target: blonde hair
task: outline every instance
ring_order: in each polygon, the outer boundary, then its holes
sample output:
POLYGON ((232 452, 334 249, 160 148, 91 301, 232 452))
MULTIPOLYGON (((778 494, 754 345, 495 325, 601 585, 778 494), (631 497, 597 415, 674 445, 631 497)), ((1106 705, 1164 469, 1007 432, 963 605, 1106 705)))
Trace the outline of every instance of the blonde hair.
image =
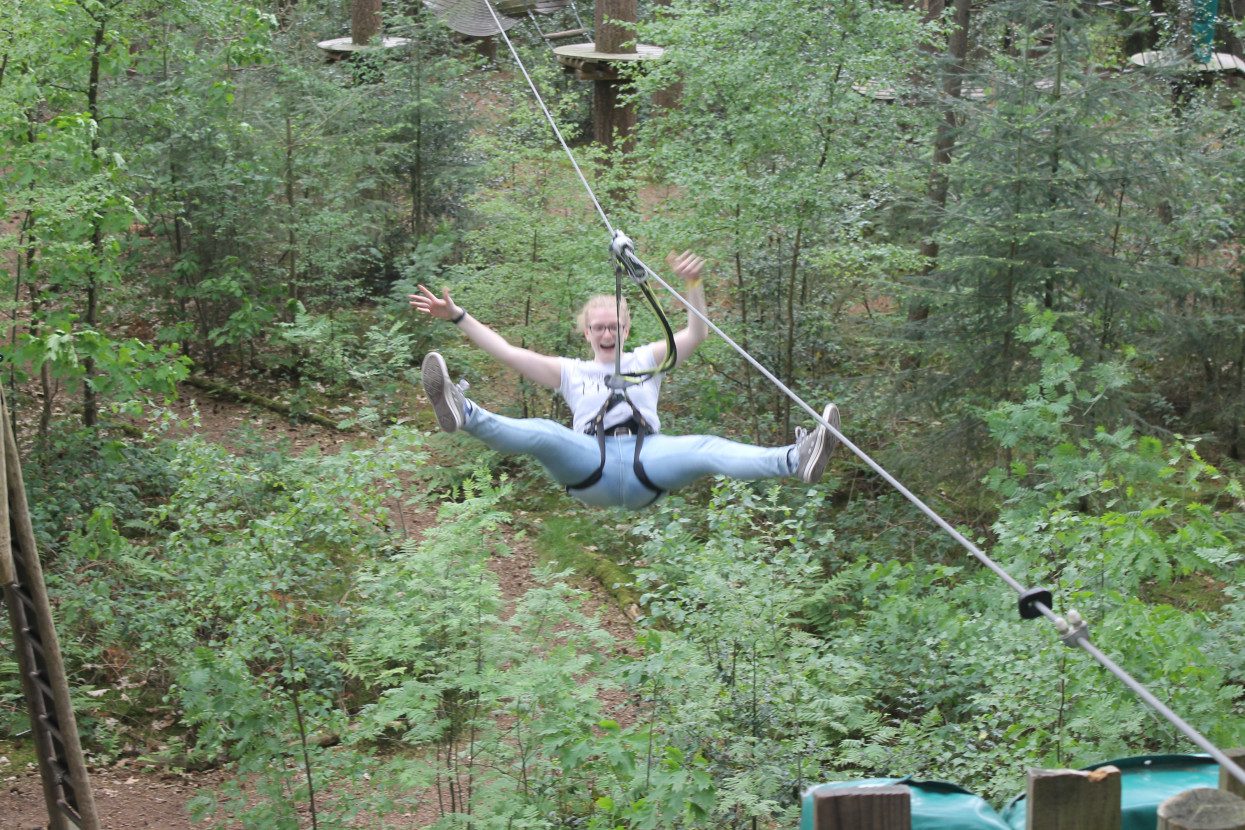
MULTIPOLYGON (((584 305, 577 318, 577 328, 582 334, 587 332, 587 316, 590 311, 599 308, 606 308, 612 310, 616 309, 616 299, 614 295, 598 294, 590 297, 584 305)), ((630 318, 627 300, 622 297, 620 306, 618 306, 620 327, 624 329, 628 328, 630 324, 630 318)))

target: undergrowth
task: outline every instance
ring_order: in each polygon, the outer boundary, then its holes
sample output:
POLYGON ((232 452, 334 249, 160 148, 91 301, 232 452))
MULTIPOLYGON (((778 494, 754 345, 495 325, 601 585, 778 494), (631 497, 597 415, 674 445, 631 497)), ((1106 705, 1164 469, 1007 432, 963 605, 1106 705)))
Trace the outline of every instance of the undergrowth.
MULTIPOLYGON (((212 826, 291 827, 314 809, 316 827, 378 826, 422 794, 436 794, 437 827, 746 827, 792 823, 802 786, 825 779, 905 775, 953 781, 998 801, 1018 791, 1026 767, 1081 766, 1122 755, 1187 750, 1179 735, 1040 623, 1019 620, 1007 586, 921 524, 909 506, 893 497, 843 499, 826 486, 756 485, 717 479, 635 515, 578 508, 545 481, 532 487, 531 465, 482 456, 474 445, 397 426, 337 455, 300 454, 242 435, 237 456, 193 438, 142 458, 170 488, 158 501, 95 505, 58 536, 47 574, 89 750, 99 762, 139 754, 172 765, 219 764, 238 774, 231 785, 196 800, 196 813, 212 826), (525 532, 547 557, 530 588, 507 605, 488 563, 525 532), (584 608, 589 575, 633 600, 642 613, 633 641, 616 642, 584 608), (418 539, 393 520, 393 509, 428 487, 441 492, 437 523, 418 539), (427 464, 429 446, 460 451, 448 468, 427 464), (605 692, 624 693, 626 708, 607 709, 605 692)), ((1245 647, 1241 521, 1231 506, 1243 497, 1238 481, 1199 458, 1196 443, 1081 427, 1085 409, 1127 376, 1124 367, 1083 371, 1039 315, 1026 334, 1049 370, 1021 401, 984 413, 1006 460, 985 482, 1002 505, 983 545, 1020 581, 1052 588, 1057 609, 1081 609, 1098 644, 1221 746, 1245 743, 1245 681, 1236 658, 1245 647), (1185 585, 1224 587, 1216 602, 1202 602, 1185 585), (1155 600, 1170 591, 1186 598, 1180 607, 1155 600)), ((0 664, 5 700, 15 701, 13 668, 0 664)))

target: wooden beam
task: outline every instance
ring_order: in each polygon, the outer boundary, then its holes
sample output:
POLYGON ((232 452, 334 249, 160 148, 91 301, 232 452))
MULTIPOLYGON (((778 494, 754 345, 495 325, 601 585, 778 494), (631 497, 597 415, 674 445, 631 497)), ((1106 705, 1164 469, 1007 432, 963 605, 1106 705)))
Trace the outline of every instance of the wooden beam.
POLYGON ((911 799, 909 787, 900 785, 890 786, 827 788, 813 790, 813 830, 911 830, 911 799))
POLYGON ((1026 830, 1119 830, 1121 823, 1121 772, 1115 766, 1105 766, 1092 771, 1031 769, 1028 773, 1026 803, 1026 830))
POLYGON ((101 830, 72 706, 71 695, 55 629, 51 604, 47 595, 24 486, 17 446, 2 389, 0 389, 0 451, 4 458, 0 497, 7 501, 8 549, 13 581, 2 586, 12 628, 14 651, 17 657, 49 818, 48 830, 101 830))
POLYGON ((1157 830, 1245 830, 1245 800, 1231 793, 1209 788, 1197 788, 1180 793, 1163 801, 1158 808, 1157 830))
POLYGON ((577 28, 568 30, 545 33, 543 36, 545 40, 556 40, 565 39, 585 34, 589 31, 585 28, 577 28))

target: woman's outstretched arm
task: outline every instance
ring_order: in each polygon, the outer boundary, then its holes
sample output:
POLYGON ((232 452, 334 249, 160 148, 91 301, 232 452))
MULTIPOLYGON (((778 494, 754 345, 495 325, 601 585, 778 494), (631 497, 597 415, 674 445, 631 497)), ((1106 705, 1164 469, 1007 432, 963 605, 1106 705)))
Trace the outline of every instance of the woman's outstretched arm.
MULTIPOLYGON (((684 298, 702 314, 706 314, 706 305, 702 282, 702 275, 705 259, 686 250, 681 254, 672 253, 667 256, 666 261, 673 273, 684 281, 684 298)), ((689 357, 708 336, 708 326, 702 319, 688 310, 688 325, 675 333, 674 338, 677 355, 676 366, 689 357)), ((663 340, 653 344, 655 357, 659 363, 666 357, 666 345, 663 340)))
POLYGON ((423 285, 419 285, 420 294, 410 294, 410 304, 420 311, 440 319, 454 322, 470 340, 495 359, 533 381, 554 390, 561 386, 561 364, 558 358, 513 345, 493 329, 473 317, 454 303, 447 288, 443 289, 442 297, 438 297, 423 285))

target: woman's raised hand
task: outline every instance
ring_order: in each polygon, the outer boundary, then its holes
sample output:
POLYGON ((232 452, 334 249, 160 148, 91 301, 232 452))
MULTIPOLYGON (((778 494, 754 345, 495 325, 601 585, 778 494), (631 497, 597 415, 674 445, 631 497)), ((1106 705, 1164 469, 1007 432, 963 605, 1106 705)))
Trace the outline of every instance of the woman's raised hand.
POLYGON ((699 285, 705 260, 689 250, 679 254, 672 252, 666 258, 667 264, 676 275, 684 280, 686 288, 690 289, 699 285))
POLYGON ((439 298, 423 285, 417 285, 421 294, 410 294, 410 304, 420 311, 440 319, 449 320, 457 316, 460 310, 454 303, 451 298, 448 287, 443 289, 443 297, 439 298))

